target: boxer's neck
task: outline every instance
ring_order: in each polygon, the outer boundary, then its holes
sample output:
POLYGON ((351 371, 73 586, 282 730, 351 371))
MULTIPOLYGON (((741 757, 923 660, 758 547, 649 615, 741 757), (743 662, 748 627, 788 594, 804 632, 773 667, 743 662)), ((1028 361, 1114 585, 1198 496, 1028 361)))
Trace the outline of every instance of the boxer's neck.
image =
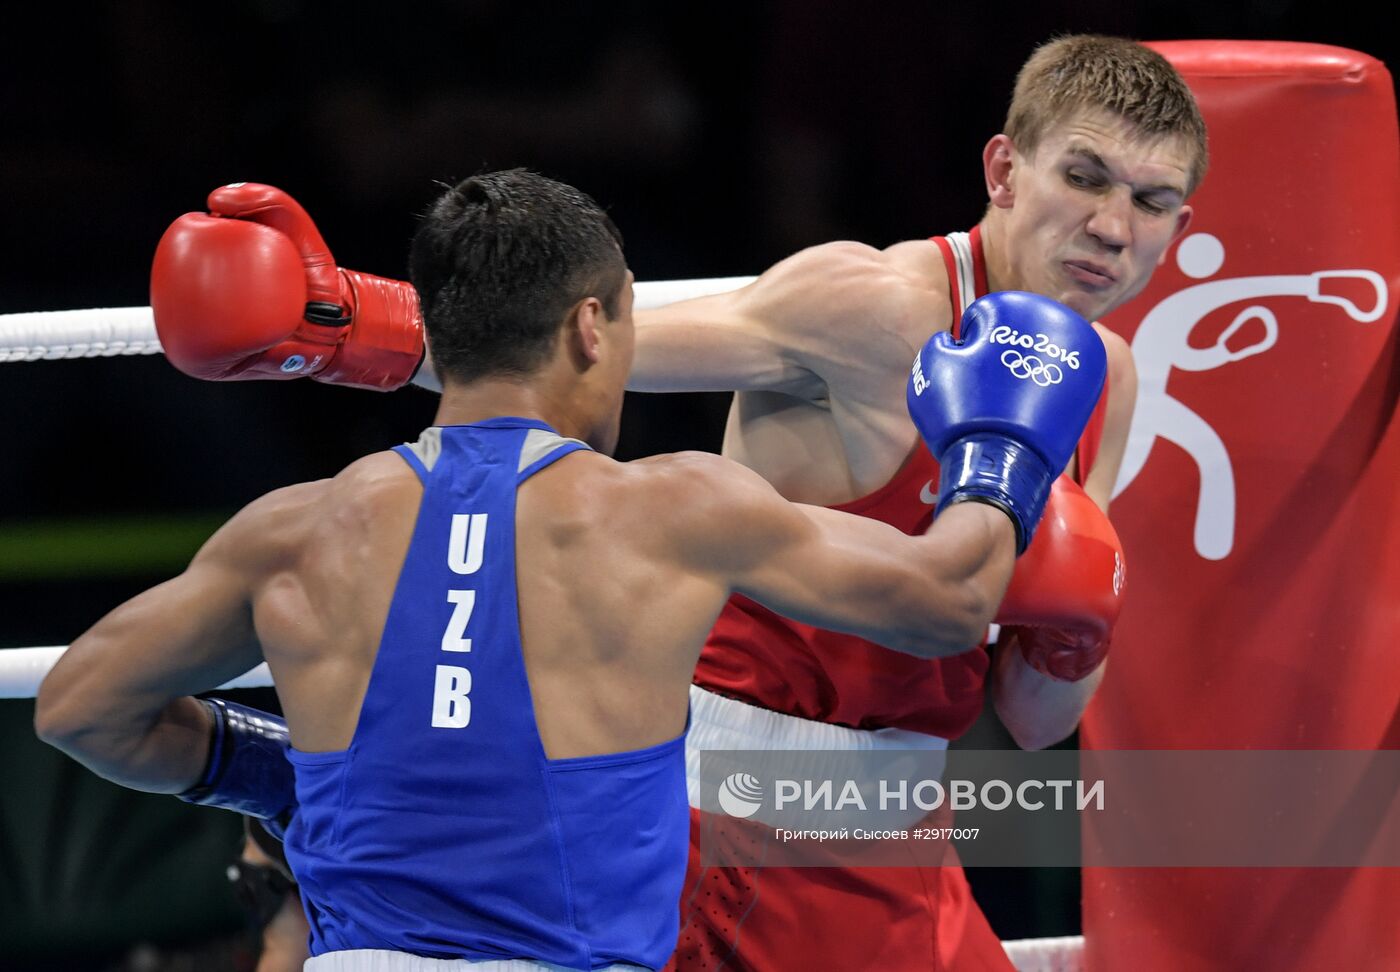
POLYGON ((538 373, 527 377, 484 377, 468 383, 446 381, 433 424, 441 426, 471 424, 503 416, 512 416, 542 421, 564 436, 588 441, 588 435, 597 423, 588 406, 588 397, 577 383, 551 380, 549 375, 538 373))
POLYGON ((1006 242, 1007 227, 1002 211, 992 207, 979 224, 989 292, 1026 289, 1017 278, 1008 256, 1009 252, 1006 242))

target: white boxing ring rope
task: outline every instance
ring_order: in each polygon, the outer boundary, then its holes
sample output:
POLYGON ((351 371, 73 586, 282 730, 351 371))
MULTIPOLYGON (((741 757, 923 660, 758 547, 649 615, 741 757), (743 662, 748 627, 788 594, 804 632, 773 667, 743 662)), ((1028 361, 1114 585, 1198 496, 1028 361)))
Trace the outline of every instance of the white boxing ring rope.
MULTIPOLYGON (((48 360, 155 354, 161 351, 149 306, 0 314, 0 362, 48 360)), ((640 309, 653 308, 691 298, 735 290, 757 279, 751 276, 669 281, 635 283, 635 306, 640 309)))
MULTIPOLYGON (((34 698, 37 694, 40 683, 62 654, 67 650, 66 646, 53 646, 6 649, 0 649, 0 699, 11 698, 34 698)), ((267 664, 262 663, 244 674, 219 686, 219 689, 270 687, 273 683, 267 664)))
POLYGON ((0 362, 46 360, 152 354, 161 352, 149 306, 5 314, 0 316, 0 362))
MULTIPOLYGON (((0 314, 0 362, 51 360, 157 354, 161 351, 149 306, 0 314)), ((45 675, 66 650, 64 646, 0 649, 0 699, 34 698, 45 675)), ((1018 972, 1081 972, 1084 938, 1073 936, 1004 942, 1004 948, 1018 972)), ((676 301, 739 289, 756 279, 750 276, 636 283, 635 306, 642 309, 662 306, 676 301)), ((222 689, 268 687, 273 684, 266 663, 223 685, 222 689)))

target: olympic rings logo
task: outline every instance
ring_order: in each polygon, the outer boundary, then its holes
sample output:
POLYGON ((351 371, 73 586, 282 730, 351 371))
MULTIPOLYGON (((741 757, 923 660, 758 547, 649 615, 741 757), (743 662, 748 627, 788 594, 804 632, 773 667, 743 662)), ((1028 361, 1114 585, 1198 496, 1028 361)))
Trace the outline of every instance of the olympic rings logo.
POLYGON ((1014 349, 1008 349, 1002 353, 1001 360, 1015 378, 1024 380, 1029 379, 1043 388, 1060 383, 1064 377, 1062 369, 1057 364, 1044 362, 1036 355, 1023 355, 1014 349))

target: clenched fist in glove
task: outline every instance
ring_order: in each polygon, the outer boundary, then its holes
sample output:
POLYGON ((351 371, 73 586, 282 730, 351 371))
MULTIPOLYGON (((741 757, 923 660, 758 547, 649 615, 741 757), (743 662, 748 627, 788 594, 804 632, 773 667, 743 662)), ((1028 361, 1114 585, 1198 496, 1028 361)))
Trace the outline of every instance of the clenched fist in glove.
POLYGON ((999 292, 982 297, 970 305, 962 317, 960 340, 943 331, 932 336, 915 359, 905 395, 910 415, 940 467, 938 512, 962 501, 989 503, 1003 510, 1016 526, 1018 555, 1031 543, 1055 477, 1065 467, 1096 405, 1106 377, 1106 349, 1091 325, 1071 309, 1038 294, 999 292))
POLYGON ((327 383, 386 390, 395 389, 410 381, 424 357, 423 327, 417 295, 411 284, 338 268, 310 217, 287 193, 273 187, 254 183, 234 183, 215 190, 208 198, 209 213, 189 213, 178 218, 159 241, 152 270, 151 300, 157 332, 167 357, 180 371, 205 380, 274 379, 307 376, 327 383))
POLYGON ((1043 674, 1064 681, 1077 681, 1090 675, 1104 660, 1122 603, 1125 577, 1123 554, 1119 538, 1105 514, 1077 484, 1062 474, 1054 483, 1038 532, 1026 552, 1019 559, 995 621, 1003 626, 999 641, 1004 646, 1016 643, 1028 664, 1043 674))

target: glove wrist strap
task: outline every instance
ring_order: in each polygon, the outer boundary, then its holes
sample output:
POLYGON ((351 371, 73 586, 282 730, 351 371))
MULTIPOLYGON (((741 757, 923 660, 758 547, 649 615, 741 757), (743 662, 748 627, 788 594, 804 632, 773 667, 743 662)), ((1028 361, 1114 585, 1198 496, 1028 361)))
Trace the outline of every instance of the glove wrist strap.
POLYGON ((200 699, 215 720, 210 758, 200 782, 177 796, 184 801, 201 805, 220 807, 267 820, 275 837, 284 829, 296 802, 294 768, 287 757, 290 741, 285 722, 272 714, 221 699, 200 699))
POLYGON ((998 507, 1012 519, 1017 531, 1017 554, 1024 552, 1030 542, 1045 506, 1056 474, 1039 454, 1005 435, 983 432, 966 436, 953 442, 938 458, 940 468, 939 511, 959 502, 977 501, 998 507))

